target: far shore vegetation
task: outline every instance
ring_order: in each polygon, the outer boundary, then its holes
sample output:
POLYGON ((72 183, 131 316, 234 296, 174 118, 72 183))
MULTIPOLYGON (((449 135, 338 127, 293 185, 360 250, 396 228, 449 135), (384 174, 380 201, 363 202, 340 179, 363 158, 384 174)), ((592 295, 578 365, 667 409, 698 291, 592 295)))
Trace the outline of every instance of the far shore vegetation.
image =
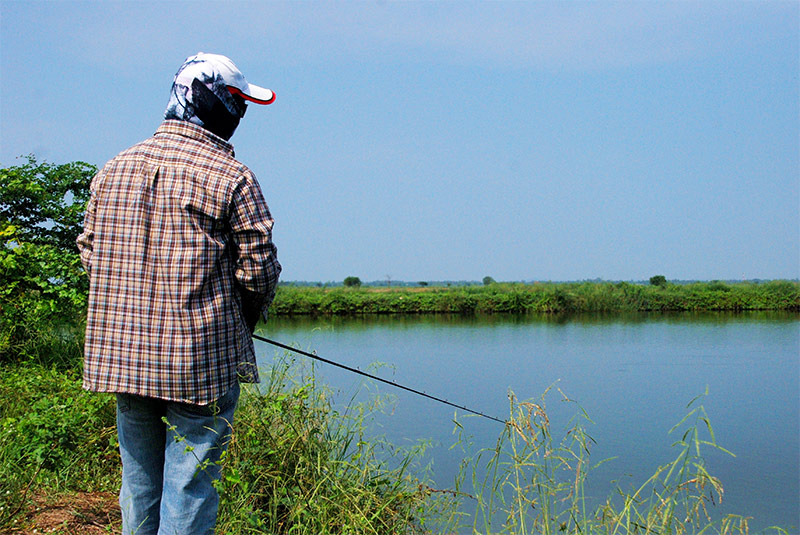
POLYGON ((556 283, 513 283, 463 284, 446 286, 420 285, 372 286, 349 284, 328 287, 303 284, 281 284, 269 313, 281 315, 429 314, 496 314, 626 312, 721 311, 778 310, 800 312, 800 282, 784 280, 751 282, 711 282, 670 283, 662 276, 655 276, 647 283, 589 281, 556 283))
MULTIPOLYGON (((334 410, 330 390, 287 354, 277 356, 260 385, 246 386, 234 424, 234 441, 224 458, 218 533, 227 535, 292 534, 451 534, 456 532, 526 534, 747 534, 749 519, 732 514, 721 517, 712 513, 723 492, 723 483, 707 471, 702 452, 719 449, 700 395, 672 431, 675 455, 632 491, 609 484, 607 501, 589 505, 583 489, 598 460, 589 458, 592 441, 585 431, 587 414, 579 407, 567 433, 554 435, 547 415, 546 400, 557 396, 551 392, 532 400, 511 399, 506 425, 498 425, 498 440, 475 451, 459 435, 463 423, 455 420, 455 445, 465 456, 457 481, 433 483, 421 462, 425 436, 417 446, 402 449, 369 434, 370 425, 390 408, 382 397, 334 410), (464 503, 476 512, 464 514, 464 503)), ((0 496, 0 533, 119 533, 119 511, 115 497, 121 479, 113 395, 86 393, 81 387, 82 346, 88 282, 74 245, 95 167, 81 162, 53 166, 30 158, 24 165, 0 169, 0 496)), ((800 285, 795 281, 671 283, 658 274, 645 283, 617 282, 547 283, 499 283, 486 276, 480 284, 369 285, 352 276, 336 287, 281 284, 271 313, 282 315, 386 314, 502 314, 698 310, 781 310, 800 315, 800 285)), ((782 526, 767 531, 788 533, 782 526)))

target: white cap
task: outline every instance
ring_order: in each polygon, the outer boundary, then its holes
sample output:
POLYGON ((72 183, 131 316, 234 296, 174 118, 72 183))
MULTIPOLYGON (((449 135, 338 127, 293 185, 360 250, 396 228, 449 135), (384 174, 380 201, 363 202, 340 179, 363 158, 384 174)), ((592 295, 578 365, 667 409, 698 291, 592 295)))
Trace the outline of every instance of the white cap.
POLYGON ((239 95, 250 102, 264 105, 271 104, 277 98, 272 90, 248 83, 244 76, 230 59, 222 55, 204 53, 200 52, 194 56, 188 57, 175 76, 174 83, 189 87, 191 87, 193 79, 218 81, 225 85, 230 93, 239 95))

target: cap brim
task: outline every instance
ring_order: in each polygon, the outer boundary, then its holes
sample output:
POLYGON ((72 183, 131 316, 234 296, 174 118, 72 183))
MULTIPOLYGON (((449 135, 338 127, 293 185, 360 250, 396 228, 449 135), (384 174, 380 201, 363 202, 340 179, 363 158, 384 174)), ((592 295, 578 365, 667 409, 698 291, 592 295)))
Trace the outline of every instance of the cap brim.
POLYGON ((228 86, 228 89, 231 93, 240 95, 244 99, 257 104, 264 105, 272 104, 276 97, 275 93, 271 90, 250 84, 248 84, 248 93, 246 93, 234 86, 228 86))

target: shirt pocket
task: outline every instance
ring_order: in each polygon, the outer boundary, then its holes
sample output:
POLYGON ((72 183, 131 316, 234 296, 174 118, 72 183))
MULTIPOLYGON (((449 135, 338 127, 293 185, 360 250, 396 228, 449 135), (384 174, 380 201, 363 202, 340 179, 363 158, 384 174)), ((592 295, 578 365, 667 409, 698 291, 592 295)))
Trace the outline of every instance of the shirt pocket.
POLYGON ((189 222, 196 231, 212 236, 224 230, 226 226, 228 207, 223 194, 212 189, 198 180, 184 178, 176 183, 174 190, 174 197, 183 217, 189 222))
POLYGON ((198 298, 198 292, 210 291, 213 287, 208 284, 219 277, 221 260, 225 252, 229 233, 227 219, 228 211, 223 192, 219 192, 205 185, 202 180, 191 175, 179 176, 169 189, 169 198, 166 219, 170 220, 165 226, 166 232, 162 239, 166 246, 162 251, 169 277, 180 289, 182 303, 198 298))

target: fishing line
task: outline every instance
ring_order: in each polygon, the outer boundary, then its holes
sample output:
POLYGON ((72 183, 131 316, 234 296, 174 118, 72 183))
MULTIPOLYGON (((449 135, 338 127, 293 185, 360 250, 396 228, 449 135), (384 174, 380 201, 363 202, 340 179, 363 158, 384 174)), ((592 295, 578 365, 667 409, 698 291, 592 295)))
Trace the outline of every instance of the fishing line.
POLYGON ((395 382, 387 380, 360 370, 322 357, 318 355, 295 348, 273 340, 257 335, 253 334, 253 338, 307 357, 348 371, 395 387, 446 405, 457 408, 475 415, 504 424, 508 423, 503 420, 469 408, 403 385, 395 382))

